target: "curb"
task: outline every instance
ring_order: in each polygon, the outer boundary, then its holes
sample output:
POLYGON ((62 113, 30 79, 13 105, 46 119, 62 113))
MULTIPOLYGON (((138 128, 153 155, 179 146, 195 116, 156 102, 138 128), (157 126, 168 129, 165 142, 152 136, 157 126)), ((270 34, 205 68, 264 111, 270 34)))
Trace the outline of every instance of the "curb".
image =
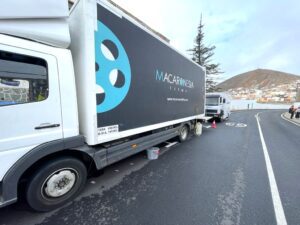
POLYGON ((298 126, 300 126, 300 119, 296 119, 298 120, 294 119, 290 119, 290 117, 286 115, 288 115, 290 114, 286 112, 281 114, 282 119, 283 119, 298 126))

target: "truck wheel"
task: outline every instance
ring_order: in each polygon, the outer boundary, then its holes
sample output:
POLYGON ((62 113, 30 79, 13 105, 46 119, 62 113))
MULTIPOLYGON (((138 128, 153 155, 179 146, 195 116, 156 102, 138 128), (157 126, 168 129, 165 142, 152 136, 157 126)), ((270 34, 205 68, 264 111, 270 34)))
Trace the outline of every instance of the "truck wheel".
POLYGON ((194 130, 194 132, 196 136, 200 136, 202 133, 202 123, 200 122, 196 122, 194 130))
POLYGON ((64 158, 55 159, 48 162, 39 168, 32 176, 28 184, 26 192, 26 198, 28 203, 30 207, 36 211, 45 212, 53 210, 63 205, 77 196, 83 188, 85 184, 87 177, 87 171, 85 165, 80 161, 74 158, 66 157, 62 157, 64 158))
POLYGON ((189 132, 189 129, 187 125, 185 125, 181 127, 179 131, 179 142, 183 142, 187 140, 189 132))
POLYGON ((228 112, 227 115, 226 120, 229 120, 230 114, 228 112))
POLYGON ((224 115, 225 117, 224 112, 225 111, 221 110, 220 117, 219 116, 219 121, 217 122, 223 122, 225 118, 224 115))

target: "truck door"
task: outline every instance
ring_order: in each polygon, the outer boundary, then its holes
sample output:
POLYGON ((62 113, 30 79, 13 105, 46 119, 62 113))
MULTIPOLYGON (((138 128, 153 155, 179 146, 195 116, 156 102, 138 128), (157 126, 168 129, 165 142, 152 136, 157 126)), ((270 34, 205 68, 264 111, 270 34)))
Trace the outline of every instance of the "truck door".
POLYGON ((59 83, 56 59, 54 56, 21 48, 17 48, 0 44, 0 128, 0 152, 10 151, 14 151, 17 159, 18 152, 25 152, 40 144, 62 138, 62 127, 60 103, 59 83))
POLYGON ((224 96, 222 99, 222 109, 224 113, 224 118, 228 117, 227 116, 227 112, 226 99, 224 96))
POLYGON ((225 97, 224 96, 223 101, 224 114, 226 118, 229 117, 229 112, 230 110, 229 105, 230 107, 228 100, 228 99, 229 98, 225 97))

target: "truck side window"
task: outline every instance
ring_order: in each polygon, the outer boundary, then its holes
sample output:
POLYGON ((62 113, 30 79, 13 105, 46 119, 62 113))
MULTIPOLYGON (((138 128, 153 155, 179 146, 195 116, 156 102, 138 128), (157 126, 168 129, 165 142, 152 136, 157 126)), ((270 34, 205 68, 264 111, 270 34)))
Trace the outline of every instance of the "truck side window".
POLYGON ((42 59, 29 56, 23 55, 2 51, 0 51, 0 107, 3 106, 41 101, 48 97, 48 82, 47 65, 46 61, 42 59))
POLYGON ((226 103, 226 99, 224 97, 223 102, 224 103, 226 103))

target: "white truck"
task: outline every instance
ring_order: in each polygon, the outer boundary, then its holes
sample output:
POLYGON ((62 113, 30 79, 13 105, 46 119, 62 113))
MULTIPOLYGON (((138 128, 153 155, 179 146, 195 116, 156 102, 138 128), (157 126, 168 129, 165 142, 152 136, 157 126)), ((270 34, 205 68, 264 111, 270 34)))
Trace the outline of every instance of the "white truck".
POLYGON ((3 0, 0 9, 0 116, 1 120, 0 139, 0 208, 16 202, 20 191, 24 191, 24 195, 30 207, 38 211, 49 211, 61 206, 75 197, 83 188, 89 173, 94 170, 99 170, 115 162, 175 137, 179 137, 180 141, 186 140, 189 132, 196 130, 201 133, 201 123, 204 117, 205 83, 205 70, 175 50, 165 41, 117 7, 104 0, 81 0, 76 2, 69 11, 68 2, 63 0, 3 0))
POLYGON ((207 117, 211 117, 219 122, 221 122, 221 121, 229 118, 231 112, 230 109, 231 97, 229 94, 220 92, 221 93, 207 93, 206 96, 205 110, 205 114, 207 117))

